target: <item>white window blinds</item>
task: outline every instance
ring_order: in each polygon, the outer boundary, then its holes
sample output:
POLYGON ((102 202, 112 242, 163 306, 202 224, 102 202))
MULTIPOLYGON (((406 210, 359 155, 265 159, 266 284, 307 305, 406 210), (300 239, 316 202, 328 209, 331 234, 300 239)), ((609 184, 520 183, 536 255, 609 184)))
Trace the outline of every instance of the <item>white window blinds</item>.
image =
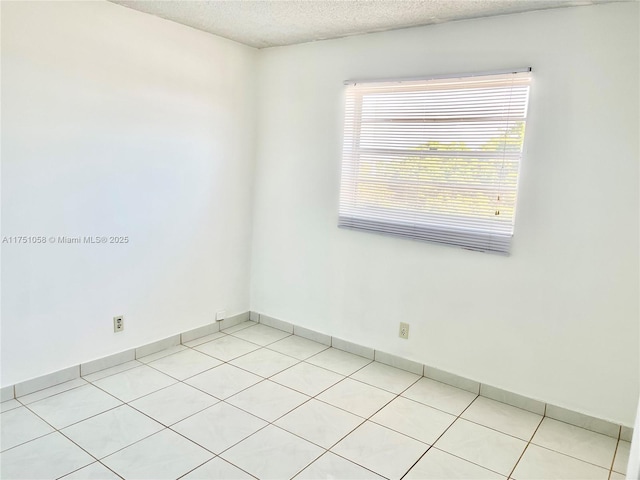
POLYGON ((514 224, 519 165, 522 155, 530 80, 530 71, 443 79, 356 83, 347 86, 339 217, 339 226, 418 239, 482 251, 509 253, 514 224))

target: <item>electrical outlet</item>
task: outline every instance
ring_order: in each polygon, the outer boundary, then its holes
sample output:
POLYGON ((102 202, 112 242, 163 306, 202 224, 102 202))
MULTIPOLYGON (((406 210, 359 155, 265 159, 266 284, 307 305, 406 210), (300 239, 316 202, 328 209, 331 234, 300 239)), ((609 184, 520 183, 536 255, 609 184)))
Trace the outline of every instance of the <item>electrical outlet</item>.
POLYGON ((124 330, 124 318, 122 315, 120 316, 113 317, 114 334, 120 332, 124 330))
POLYGON ((215 317, 216 321, 221 321, 225 319, 226 317, 226 310, 217 311, 215 317))
POLYGON ((401 321, 399 329, 399 337, 404 339, 408 339, 409 335, 409 324, 407 323, 402 323, 401 321))

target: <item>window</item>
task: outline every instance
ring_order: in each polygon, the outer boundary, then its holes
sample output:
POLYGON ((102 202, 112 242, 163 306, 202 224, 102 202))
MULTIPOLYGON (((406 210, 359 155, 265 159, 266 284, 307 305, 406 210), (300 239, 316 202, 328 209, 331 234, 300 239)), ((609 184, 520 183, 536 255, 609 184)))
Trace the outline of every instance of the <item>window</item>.
POLYGON ((508 254, 514 227, 519 166, 522 156, 531 71, 527 70, 512 73, 470 76, 456 78, 378 82, 347 82, 339 226, 423 240, 475 250, 508 254))

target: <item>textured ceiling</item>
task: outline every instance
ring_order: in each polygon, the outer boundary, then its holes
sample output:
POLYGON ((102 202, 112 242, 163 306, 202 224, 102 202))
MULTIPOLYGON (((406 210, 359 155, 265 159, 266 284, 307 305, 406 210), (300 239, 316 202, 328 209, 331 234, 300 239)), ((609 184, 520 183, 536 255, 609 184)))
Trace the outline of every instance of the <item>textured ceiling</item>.
POLYGON ((606 3, 617 0, 212 0, 109 0, 115 3, 258 48, 287 45, 372 32, 465 19, 553 8, 606 3))

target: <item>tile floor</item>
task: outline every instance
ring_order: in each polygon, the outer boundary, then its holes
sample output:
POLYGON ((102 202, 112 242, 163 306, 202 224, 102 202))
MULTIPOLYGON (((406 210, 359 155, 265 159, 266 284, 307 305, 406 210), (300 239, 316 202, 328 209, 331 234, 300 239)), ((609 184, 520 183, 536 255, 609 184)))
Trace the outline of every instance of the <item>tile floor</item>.
POLYGON ((227 330, 1 404, 0 478, 5 479, 249 479, 253 477, 267 479, 464 479, 624 479, 630 444, 501 403, 253 322, 246 322, 227 330))

